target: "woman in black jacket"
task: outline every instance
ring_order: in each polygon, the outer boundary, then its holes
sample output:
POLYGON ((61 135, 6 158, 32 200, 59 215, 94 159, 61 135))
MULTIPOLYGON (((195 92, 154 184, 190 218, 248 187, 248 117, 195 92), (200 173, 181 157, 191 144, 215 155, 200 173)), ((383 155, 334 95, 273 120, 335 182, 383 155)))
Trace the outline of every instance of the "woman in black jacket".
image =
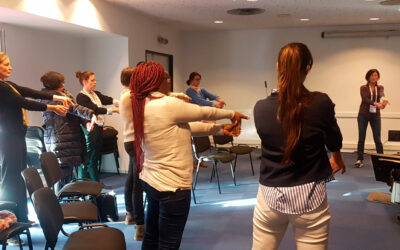
POLYGON ((43 99, 63 101, 68 106, 70 102, 68 98, 41 92, 28 88, 20 86, 10 81, 5 81, 11 74, 12 69, 9 58, 5 53, 0 52, 0 171, 0 200, 13 201, 18 205, 15 211, 18 221, 26 222, 28 220, 27 199, 25 185, 20 172, 27 167, 25 135, 28 123, 26 114, 26 110, 39 111, 50 111, 55 112, 60 115, 65 115, 68 109, 61 105, 48 105, 24 98, 27 97, 38 99, 43 99))
POLYGON ((99 174, 98 165, 102 143, 104 119, 104 114, 111 114, 118 111, 118 108, 103 108, 103 105, 109 105, 113 104, 118 107, 119 101, 94 90, 96 86, 96 81, 95 74, 90 71, 77 71, 76 76, 83 87, 82 91, 77 96, 77 103, 94 111, 97 117, 94 124, 87 121, 83 129, 86 141, 86 147, 88 163, 83 167, 78 167, 78 178, 85 178, 90 177, 90 180, 99 181, 99 174))
MULTIPOLYGON (((69 108, 67 115, 64 117, 51 112, 45 111, 43 113, 43 119, 45 131, 44 136, 45 145, 48 152, 54 152, 56 155, 63 172, 63 177, 56 187, 57 190, 67 183, 71 181, 73 177, 73 168, 79 166, 83 163, 84 151, 85 150, 84 139, 80 124, 80 118, 87 120, 95 120, 96 118, 94 111, 80 105, 76 104, 74 99, 70 92, 65 89, 65 79, 63 75, 57 72, 50 71, 43 75, 40 79, 44 87, 43 91, 51 94, 55 94, 65 96, 71 99, 73 103, 69 108)), ((42 103, 51 104, 57 104, 57 101, 46 100, 42 100, 42 103)))

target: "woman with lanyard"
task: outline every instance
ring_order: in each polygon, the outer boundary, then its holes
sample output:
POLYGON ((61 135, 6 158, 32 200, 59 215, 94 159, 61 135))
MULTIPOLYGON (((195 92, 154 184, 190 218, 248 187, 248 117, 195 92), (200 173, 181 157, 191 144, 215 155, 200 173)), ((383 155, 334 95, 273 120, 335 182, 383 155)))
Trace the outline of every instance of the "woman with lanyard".
POLYGON ((365 78, 368 82, 360 87, 360 93, 362 101, 360 105, 358 116, 357 118, 359 135, 358 141, 357 154, 357 160, 354 166, 360 168, 363 166, 363 160, 364 148, 367 126, 369 122, 373 133, 373 137, 375 144, 377 153, 383 153, 383 147, 380 134, 381 132, 381 125, 380 110, 385 108, 389 102, 384 96, 384 88, 382 85, 378 85, 378 81, 380 77, 380 72, 376 69, 370 69, 366 74, 365 78))
POLYGON ((78 167, 78 178, 89 178, 94 181, 99 181, 99 172, 98 165, 100 157, 100 152, 102 144, 103 133, 104 117, 105 114, 118 113, 118 108, 105 108, 102 105, 109 105, 113 104, 118 107, 119 101, 94 90, 96 86, 96 81, 95 74, 90 71, 77 71, 76 76, 83 88, 76 98, 78 104, 94 111, 97 118, 95 124, 85 119, 85 123, 83 127, 86 143, 87 158, 88 162, 82 166, 78 167))
POLYGON ((255 125, 262 144, 262 153, 260 171, 260 182, 253 219, 253 250, 278 249, 289 223, 293 225, 294 234, 297 244, 297 249, 303 250, 310 249, 328 249, 328 243, 330 215, 325 183, 333 179, 333 174, 341 169, 344 174, 345 166, 340 151, 342 144, 342 136, 334 115, 334 105, 328 95, 320 92, 310 92, 303 84, 313 64, 313 58, 307 46, 301 43, 290 43, 282 48, 279 53, 277 65, 278 75, 278 91, 267 98, 257 102, 254 108, 254 115, 255 125), (327 155, 326 148, 333 152, 330 161, 327 155))
POLYGON ((11 201, 17 203, 16 214, 18 221, 27 222, 28 220, 27 199, 25 185, 20 173, 27 167, 27 152, 25 138, 28 122, 26 110, 37 111, 51 111, 63 116, 65 116, 71 102, 67 97, 40 92, 26 87, 20 86, 10 81, 4 80, 10 77, 12 68, 7 54, 0 52, 0 164, 1 168, 0 183, 0 201, 11 201), (65 106, 61 105, 48 105, 32 100, 26 99, 26 97, 37 99, 44 99, 64 102, 65 106))

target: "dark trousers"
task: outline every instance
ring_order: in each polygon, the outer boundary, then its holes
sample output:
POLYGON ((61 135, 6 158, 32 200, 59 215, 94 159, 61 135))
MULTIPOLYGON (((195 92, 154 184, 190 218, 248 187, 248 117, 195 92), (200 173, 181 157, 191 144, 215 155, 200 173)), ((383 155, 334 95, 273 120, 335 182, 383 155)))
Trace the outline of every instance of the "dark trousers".
POLYGON ((357 153, 357 160, 363 160, 364 148, 366 133, 368 122, 369 122, 371 127, 376 148, 377 153, 383 153, 383 146, 381 140, 381 119, 379 116, 370 118, 367 118, 361 115, 359 115, 357 119, 358 123, 358 127, 359 135, 357 153))
POLYGON ((144 225, 144 217, 143 196, 143 192, 141 180, 139 178, 139 174, 136 170, 136 155, 134 143, 133 141, 124 143, 125 150, 129 156, 129 160, 128 175, 125 184, 125 191, 124 189, 126 211, 130 212, 133 216, 133 218, 137 225, 144 225))
POLYGON ((191 190, 178 190, 175 192, 160 192, 153 188, 145 182, 143 182, 143 188, 147 195, 147 199, 146 230, 142 246, 142 250, 166 250, 179 249, 184 229, 188 216, 190 207, 191 195, 191 190))
POLYGON ((94 181, 100 181, 99 174, 99 162, 101 155, 101 150, 103 138, 103 127, 97 126, 99 125, 94 125, 93 130, 89 132, 84 127, 83 130, 86 142, 86 151, 87 157, 85 158, 89 161, 82 166, 78 166, 78 178, 89 178, 94 181))
POLYGON ((13 211, 16 215, 19 221, 24 222, 28 221, 27 214, 28 214, 27 203, 27 194, 24 182, 21 173, 27 166, 27 157, 26 159, 27 151, 25 139, 26 129, 16 132, 11 132, 6 131, 0 132, 0 164, 1 168, 0 183, 0 201, 11 201, 17 203, 17 208, 13 211))

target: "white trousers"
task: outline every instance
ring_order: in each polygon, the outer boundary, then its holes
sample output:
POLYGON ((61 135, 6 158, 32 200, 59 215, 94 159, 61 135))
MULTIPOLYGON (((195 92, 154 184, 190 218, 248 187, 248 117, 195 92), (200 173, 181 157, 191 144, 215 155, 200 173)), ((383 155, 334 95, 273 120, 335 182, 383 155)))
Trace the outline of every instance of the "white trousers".
POLYGON ((298 250, 317 250, 328 249, 328 242, 330 218, 329 207, 328 203, 326 199, 318 208, 310 212, 303 214, 285 214, 272 209, 267 205, 259 187, 257 198, 257 203, 254 210, 253 221, 253 250, 269 250, 278 249, 289 223, 293 225, 294 234, 298 250))

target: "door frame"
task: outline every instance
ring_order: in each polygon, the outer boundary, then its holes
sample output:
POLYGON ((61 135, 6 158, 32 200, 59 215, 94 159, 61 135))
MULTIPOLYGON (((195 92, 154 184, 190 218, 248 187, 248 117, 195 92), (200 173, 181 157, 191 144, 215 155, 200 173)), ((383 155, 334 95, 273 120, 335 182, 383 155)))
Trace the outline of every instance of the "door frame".
POLYGON ((173 85, 174 87, 173 80, 173 55, 159 52, 154 51, 150 50, 145 50, 145 59, 147 63, 148 61, 147 55, 150 54, 159 55, 168 57, 169 68, 168 72, 170 76, 171 80, 171 91, 173 91, 173 85))

